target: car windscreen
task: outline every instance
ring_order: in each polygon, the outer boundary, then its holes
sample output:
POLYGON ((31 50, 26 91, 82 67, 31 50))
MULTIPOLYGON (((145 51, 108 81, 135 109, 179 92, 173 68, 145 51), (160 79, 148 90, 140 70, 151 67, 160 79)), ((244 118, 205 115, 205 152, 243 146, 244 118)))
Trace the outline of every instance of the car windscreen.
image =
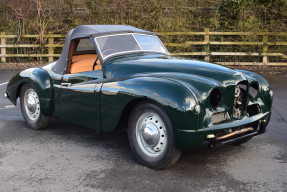
POLYGON ((95 40, 103 58, 104 59, 105 59, 110 56, 123 53, 136 52, 157 52, 161 53, 168 54, 167 50, 157 36, 148 35, 140 34, 119 34, 115 35, 111 35, 107 36, 95 37, 95 40))

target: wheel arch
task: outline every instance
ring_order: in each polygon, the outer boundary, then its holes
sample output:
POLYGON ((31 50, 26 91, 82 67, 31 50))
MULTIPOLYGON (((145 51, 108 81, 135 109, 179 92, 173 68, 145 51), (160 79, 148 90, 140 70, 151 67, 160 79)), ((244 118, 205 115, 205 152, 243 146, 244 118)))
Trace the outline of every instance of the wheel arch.
POLYGON ((164 107, 161 104, 154 100, 147 98, 143 98, 139 99, 135 99, 131 101, 127 104, 123 110, 123 111, 120 118, 118 125, 117 124, 116 129, 126 128, 128 127, 129 119, 133 110, 141 103, 151 103, 159 106, 160 107, 164 107))
POLYGON ((6 91, 7 92, 9 96, 9 100, 15 105, 17 104, 17 98, 20 97, 20 93, 22 88, 24 84, 31 84, 35 86, 36 90, 39 95, 41 107, 41 112, 42 112, 46 115, 50 115, 53 111, 53 85, 50 77, 48 73, 48 72, 41 68, 31 68, 20 72, 13 76, 9 82, 7 86, 6 91))
POLYGON ((199 115, 193 110, 196 103, 196 99, 192 93, 186 87, 175 81, 168 79, 153 77, 134 77, 136 78, 113 82, 106 83, 102 86, 101 101, 101 111, 102 131, 105 132, 110 131, 117 127, 118 128, 127 127, 127 122, 132 111, 137 104, 141 102, 152 102, 164 109, 171 121, 173 129, 183 129, 188 130, 192 129, 196 130, 197 123, 192 126, 187 122, 192 121, 197 121, 199 115))

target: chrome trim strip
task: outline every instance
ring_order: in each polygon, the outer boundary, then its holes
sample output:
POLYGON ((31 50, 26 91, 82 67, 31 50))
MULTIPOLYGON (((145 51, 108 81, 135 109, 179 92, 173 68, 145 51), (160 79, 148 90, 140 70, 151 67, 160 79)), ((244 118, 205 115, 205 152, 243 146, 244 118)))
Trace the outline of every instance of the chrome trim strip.
POLYGON ((119 92, 118 91, 114 91, 102 90, 102 94, 107 95, 118 95, 119 92))

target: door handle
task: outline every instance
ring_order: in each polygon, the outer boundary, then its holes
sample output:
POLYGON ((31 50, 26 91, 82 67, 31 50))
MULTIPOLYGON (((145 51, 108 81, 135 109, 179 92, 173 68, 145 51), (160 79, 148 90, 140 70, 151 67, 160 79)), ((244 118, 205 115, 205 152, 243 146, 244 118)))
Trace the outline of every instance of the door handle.
POLYGON ((61 87, 62 86, 70 87, 71 85, 71 83, 61 83, 61 87))

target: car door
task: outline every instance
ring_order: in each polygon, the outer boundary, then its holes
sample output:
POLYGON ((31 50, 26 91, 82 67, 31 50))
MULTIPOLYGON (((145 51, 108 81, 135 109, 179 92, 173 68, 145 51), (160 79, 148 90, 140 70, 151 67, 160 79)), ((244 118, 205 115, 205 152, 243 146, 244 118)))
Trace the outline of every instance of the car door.
POLYGON ((100 91, 102 83, 101 82, 103 78, 103 74, 102 70, 98 70, 94 71, 89 71, 80 73, 70 74, 65 74, 62 79, 61 86, 61 118, 66 121, 85 126, 96 129, 97 131, 101 131, 100 122, 100 91))

